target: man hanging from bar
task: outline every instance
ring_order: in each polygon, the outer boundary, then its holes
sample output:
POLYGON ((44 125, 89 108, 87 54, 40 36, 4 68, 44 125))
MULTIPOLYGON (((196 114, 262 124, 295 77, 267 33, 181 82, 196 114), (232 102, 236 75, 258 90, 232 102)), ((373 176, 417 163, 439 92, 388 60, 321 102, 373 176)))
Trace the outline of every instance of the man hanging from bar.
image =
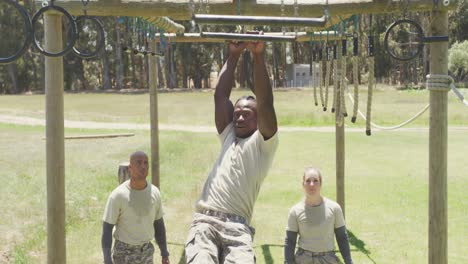
POLYGON ((261 185, 271 165, 278 143, 276 115, 273 104, 273 94, 264 58, 265 42, 240 42, 229 44, 229 56, 220 73, 214 97, 215 101, 215 121, 222 147, 221 152, 206 181, 200 197, 196 205, 196 211, 193 218, 185 248, 186 263, 208 264, 213 263, 240 263, 244 264, 255 263, 255 256, 253 246, 254 229, 250 225, 254 205, 261 185), (250 96, 244 96, 238 99, 234 105, 229 99, 234 81, 234 73, 239 57, 246 48, 251 51, 254 62, 254 92, 257 98, 250 96))

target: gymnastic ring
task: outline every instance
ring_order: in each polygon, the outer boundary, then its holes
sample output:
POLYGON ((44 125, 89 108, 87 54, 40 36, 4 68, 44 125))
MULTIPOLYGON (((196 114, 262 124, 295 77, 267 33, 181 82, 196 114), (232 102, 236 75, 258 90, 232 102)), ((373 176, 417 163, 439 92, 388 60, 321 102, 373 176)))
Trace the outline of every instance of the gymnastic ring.
POLYGON ((397 60, 404 61, 408 61, 415 58, 416 57, 422 52, 424 44, 422 40, 424 36, 423 31, 420 25, 415 22, 415 21, 407 19, 402 19, 396 21, 390 25, 387 29, 385 33, 384 42, 384 48, 391 57, 397 60), (413 25, 417 30, 418 35, 421 39, 421 40, 418 44, 417 52, 411 56, 407 57, 399 57, 397 56, 389 50, 388 42, 388 38, 390 33, 394 27, 398 25, 403 23, 407 23, 413 25))
POLYGON ((97 56, 98 52, 104 47, 105 41, 105 35, 103 27, 103 25, 99 19, 95 17, 87 16, 80 16, 75 19, 75 21, 77 25, 82 21, 86 19, 90 20, 91 21, 97 26, 98 36, 99 41, 96 45, 96 50, 93 52, 89 53, 85 53, 79 50, 75 47, 72 48, 74 54, 79 57, 82 58, 88 59, 97 56))
POLYGON ((25 53, 31 42, 33 33, 32 34, 32 29, 31 20, 29 15, 25 8, 20 5, 16 2, 11 0, 3 0, 10 4, 14 6, 16 10, 18 10, 21 15, 21 16, 24 21, 25 39, 21 47, 18 51, 12 55, 7 57, 0 57, 0 64, 4 64, 12 62, 16 60, 25 53))
POLYGON ((33 40, 33 45, 37 48, 39 52, 47 56, 52 57, 59 57, 64 55, 71 51, 77 39, 78 33, 77 25, 73 16, 69 13, 63 8, 59 6, 51 5, 43 7, 36 12, 32 19, 33 40), (36 38, 34 33, 36 28, 36 23, 42 14, 50 10, 54 10, 59 12, 63 14, 70 21, 71 25, 72 32, 70 41, 64 50, 56 53, 48 52, 40 46, 39 42, 36 38))

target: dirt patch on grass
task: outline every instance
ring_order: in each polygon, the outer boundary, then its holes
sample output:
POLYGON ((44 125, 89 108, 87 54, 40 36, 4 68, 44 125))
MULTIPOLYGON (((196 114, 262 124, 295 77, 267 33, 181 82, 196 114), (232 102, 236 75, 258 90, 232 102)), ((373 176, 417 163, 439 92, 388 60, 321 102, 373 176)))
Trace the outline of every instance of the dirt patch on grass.
POLYGON ((13 260, 12 257, 9 252, 0 250, 0 264, 3 264, 12 263, 13 260))

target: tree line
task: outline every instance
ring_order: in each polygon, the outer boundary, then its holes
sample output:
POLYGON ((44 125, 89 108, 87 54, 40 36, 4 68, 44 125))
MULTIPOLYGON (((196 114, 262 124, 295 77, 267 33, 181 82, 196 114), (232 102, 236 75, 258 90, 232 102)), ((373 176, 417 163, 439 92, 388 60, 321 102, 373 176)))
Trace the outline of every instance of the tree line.
MULTIPOLYGON (((140 45, 141 40, 135 39, 135 27, 130 26, 118 17, 100 17, 105 33, 105 46, 94 59, 83 59, 70 52, 63 57, 64 69, 64 90, 72 91, 138 89, 148 89, 148 55, 135 54, 131 48, 140 45)), ((158 87, 171 89, 178 88, 188 88, 199 89, 213 86, 210 79, 210 73, 219 71, 227 55, 226 43, 172 43, 166 40, 164 45, 159 42, 158 50, 163 56, 158 57, 158 87)), ((348 22, 347 33, 358 32, 359 46, 360 83, 366 82, 368 69, 366 63, 368 39, 369 34, 375 35, 375 77, 377 81, 403 86, 417 86, 422 84, 429 69, 429 50, 426 44, 421 55, 413 60, 404 62, 391 59, 383 47, 383 38, 388 25, 398 19, 403 18, 401 14, 373 15, 372 24, 369 15, 360 15, 356 29, 352 20, 348 22)), ((17 94, 27 92, 44 92, 44 56, 31 46, 22 57, 12 63, 0 65, 0 94, 17 94)), ((449 65, 451 75, 459 82, 466 82, 468 77, 468 0, 460 0, 456 9, 450 12, 449 23, 450 48, 449 65)), ((285 77, 286 65, 290 63, 301 64, 310 64, 313 52, 318 50, 320 41, 315 38, 308 42, 280 43, 268 43, 267 48, 266 59, 271 76, 277 86, 287 86, 285 77)), ((3 38, 0 42, 0 57, 4 57, 16 50, 24 38, 21 19, 17 12, 0 3, 0 34, 3 38)), ((241 87, 253 87, 252 63, 249 52, 240 58, 236 79, 237 85, 241 87)), ((430 34, 431 18, 428 12, 409 13, 409 18, 420 24, 426 36, 430 34)), ((82 34, 88 42, 81 45, 96 45, 95 33, 92 28, 82 34)), ((236 27, 220 26, 211 26, 209 31, 232 32, 236 27)), ((24 4, 31 16, 35 13, 34 1, 24 0, 24 4)), ((189 21, 178 21, 191 32, 198 32, 199 28, 191 26, 189 21)), ((64 46, 67 42, 67 22, 63 20, 64 46)), ((280 32, 282 28, 272 28, 260 27, 259 30, 280 32)), ((352 54, 352 41, 348 41, 348 54, 352 54)), ((43 39, 43 32, 37 31, 36 36, 43 39)), ((348 70, 348 79, 352 79, 352 71, 348 70)), ((292 27, 286 31, 295 31, 292 27)), ((352 60, 348 60, 349 68, 352 60)))

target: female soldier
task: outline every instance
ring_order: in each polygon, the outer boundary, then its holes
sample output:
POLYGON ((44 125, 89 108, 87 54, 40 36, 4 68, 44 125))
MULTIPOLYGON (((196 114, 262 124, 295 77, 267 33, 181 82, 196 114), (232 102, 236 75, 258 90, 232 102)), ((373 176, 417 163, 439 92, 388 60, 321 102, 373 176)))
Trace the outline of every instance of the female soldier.
POLYGON ((305 169, 303 179, 303 187, 305 195, 305 199, 293 206, 289 212, 286 234, 284 255, 286 264, 338 264, 339 260, 335 254, 334 239, 334 235, 336 237, 341 254, 346 264, 352 264, 348 240, 343 213, 339 204, 325 197, 321 196, 322 178, 320 171, 316 168, 309 167, 305 169), (298 248, 294 256, 294 251, 298 234, 299 236, 298 248))

